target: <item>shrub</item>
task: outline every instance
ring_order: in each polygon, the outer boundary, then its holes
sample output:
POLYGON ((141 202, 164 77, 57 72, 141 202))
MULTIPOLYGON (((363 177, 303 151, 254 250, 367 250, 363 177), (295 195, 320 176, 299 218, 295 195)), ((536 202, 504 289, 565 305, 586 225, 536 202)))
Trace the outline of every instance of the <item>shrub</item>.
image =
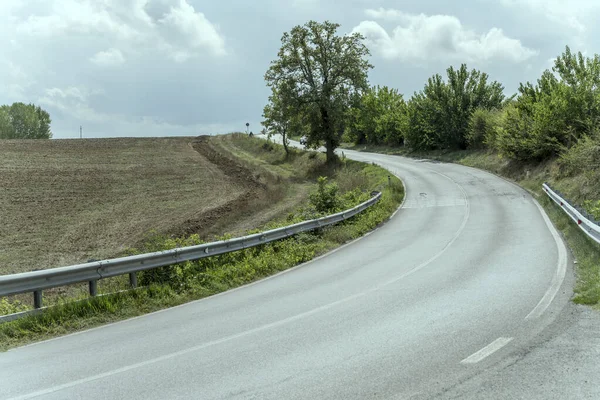
POLYGON ((596 138, 585 136, 584 138, 579 140, 572 148, 562 153, 558 161, 560 169, 560 174, 567 177, 576 175, 588 170, 600 170, 600 141, 596 138))
POLYGON ((321 213, 328 213, 337 211, 340 204, 337 196, 339 188, 336 183, 327 184, 327 178, 322 176, 318 178, 318 186, 317 191, 312 193, 310 196, 310 201, 317 211, 321 213))
POLYGON ((532 134, 533 124, 532 118, 522 112, 514 106, 508 106, 504 111, 501 124, 497 130, 495 146, 502 154, 510 158, 521 160, 527 160, 535 157, 536 153, 536 146, 535 139, 532 134))
POLYGON ((477 108, 470 117, 468 130, 466 135, 468 148, 479 149, 486 147, 494 147, 496 142, 496 136, 501 120, 501 112, 497 110, 489 110, 477 108))
POLYGON ((592 201, 588 200, 584 204, 585 209, 591 214, 596 221, 600 221, 600 200, 596 201, 592 201))

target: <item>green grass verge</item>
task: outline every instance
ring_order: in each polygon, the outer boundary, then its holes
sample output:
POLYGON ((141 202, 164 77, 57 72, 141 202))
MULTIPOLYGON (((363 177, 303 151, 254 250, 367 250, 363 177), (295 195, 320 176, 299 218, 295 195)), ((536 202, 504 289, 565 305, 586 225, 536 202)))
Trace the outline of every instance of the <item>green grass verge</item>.
MULTIPOLYGON (((404 189, 400 180, 394 177, 388 185, 388 172, 378 166, 344 160, 336 168, 319 166, 310 162, 309 173, 326 172, 330 180, 338 186, 340 201, 337 208, 347 208, 366 200, 373 189, 383 192, 380 202, 353 218, 340 224, 313 232, 304 233, 290 238, 258 247, 168 267, 159 268, 142 275, 140 281, 149 285, 138 289, 57 305, 40 314, 27 317, 0 325, 0 351, 13 347, 82 330, 192 301, 247 284, 310 260, 370 231, 387 220, 398 207, 404 197, 404 189)), ((169 238, 155 237, 137 252, 151 251, 201 243, 197 235, 184 238, 169 238)), ((271 229, 323 215, 316 211, 312 205, 307 204, 286 217, 263 226, 261 230, 271 229)), ((305 158, 313 160, 313 156, 297 154, 282 162, 279 157, 272 156, 266 157, 268 164, 286 167, 287 163, 306 163, 305 158)), ((252 154, 252 150, 272 152, 251 139, 238 139, 244 141, 243 146, 248 154, 252 154)), ((276 145, 275 151, 281 151, 276 145)))

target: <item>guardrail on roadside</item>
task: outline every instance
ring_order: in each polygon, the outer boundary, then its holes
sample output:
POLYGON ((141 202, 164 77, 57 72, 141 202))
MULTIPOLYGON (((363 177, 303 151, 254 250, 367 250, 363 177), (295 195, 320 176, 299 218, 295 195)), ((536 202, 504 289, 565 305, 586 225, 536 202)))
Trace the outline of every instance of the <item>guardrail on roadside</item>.
POLYGON ((563 210, 580 228, 584 233, 597 243, 600 244, 600 226, 596 221, 583 210, 581 210, 572 205, 557 191, 552 189, 548 184, 544 183, 543 188, 546 193, 556 204, 560 206, 563 210))
MULTIPOLYGON (((137 272, 204 258, 257 246, 289 237, 299 233, 316 229, 335 224, 353 217, 379 201, 381 197, 381 192, 372 192, 370 199, 353 208, 334 214, 317 219, 306 221, 292 225, 246 236, 188 247, 99 261, 76 265, 2 276, 0 276, 0 297, 24 293, 34 293, 34 306, 37 310, 42 307, 42 290, 78 283, 88 282, 90 296, 97 296, 97 283, 100 279, 129 274, 131 288, 137 287, 137 272)), ((0 317, 0 322, 7 320, 0 317)))

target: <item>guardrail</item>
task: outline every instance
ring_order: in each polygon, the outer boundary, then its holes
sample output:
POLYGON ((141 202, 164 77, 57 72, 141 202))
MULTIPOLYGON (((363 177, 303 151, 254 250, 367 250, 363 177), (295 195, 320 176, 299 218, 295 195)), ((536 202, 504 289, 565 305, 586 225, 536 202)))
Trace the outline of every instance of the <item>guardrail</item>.
POLYGON ((565 199, 561 196, 560 192, 552 189, 548 184, 544 183, 543 188, 546 193, 556 204, 560 206, 563 210, 580 228, 584 233, 597 243, 600 244, 600 227, 596 221, 584 211, 572 205, 565 199))
POLYGON ((353 208, 334 214, 317 219, 306 221, 292 225, 246 236, 188 247, 99 261, 76 265, 2 276, 0 276, 0 297, 24 293, 33 293, 35 309, 42 308, 42 290, 78 283, 88 282, 90 296, 97 296, 97 283, 100 279, 129 274, 131 288, 137 287, 137 272, 204 258, 257 246, 289 237, 299 233, 316 229, 335 224, 353 217, 379 201, 381 197, 381 192, 372 192, 370 199, 353 208))

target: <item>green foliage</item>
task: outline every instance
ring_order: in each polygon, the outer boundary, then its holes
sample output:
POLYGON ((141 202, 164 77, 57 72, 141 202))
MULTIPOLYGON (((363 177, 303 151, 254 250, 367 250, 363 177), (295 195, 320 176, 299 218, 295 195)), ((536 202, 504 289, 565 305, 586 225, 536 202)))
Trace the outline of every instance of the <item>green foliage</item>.
POLYGON ((532 118, 524 114, 518 107, 510 105, 504 111, 501 126, 497 133, 496 142, 495 147, 504 155, 510 158, 520 160, 527 160, 533 158, 537 151, 536 142, 532 129, 534 122, 532 118))
POLYGON ((303 119, 302 114, 297 112, 299 106, 291 95, 290 97, 291 89, 286 87, 286 82, 272 85, 272 93, 269 99, 269 103, 264 107, 263 116, 265 119, 262 123, 268 133, 268 138, 270 138, 275 134, 280 134, 282 137, 282 143, 287 156, 290 152, 289 147, 289 135, 300 136, 308 133, 308 127, 305 120, 303 119))
POLYGON ((481 108, 477 108, 472 114, 469 122, 469 126, 467 134, 467 144, 469 149, 480 149, 487 146, 492 147, 495 145, 498 131, 499 131, 502 118, 501 112, 497 110, 489 110, 481 108))
POLYGON ((349 123, 346 130, 349 139, 356 144, 366 143, 371 144, 377 144, 398 145, 403 143, 406 130, 408 129, 408 121, 407 106, 401 94, 395 89, 391 89, 386 86, 381 87, 377 86, 369 89, 361 96, 358 105, 349 110, 349 123))
POLYGON ((9 302, 7 298, 0 298, 0 315, 6 315, 25 311, 29 308, 27 307, 17 300, 11 301, 9 302))
POLYGON ((593 170, 600 171, 600 140, 587 135, 582 138, 572 147, 560 155, 558 162, 560 168, 560 172, 562 176, 568 177, 576 175, 586 170, 593 170))
POLYGON ((0 139, 48 139, 52 137, 50 126, 51 120, 48 112, 32 104, 14 103, 10 106, 6 105, 0 106, 0 139))
POLYGON ((363 37, 357 33, 339 36, 337 32, 340 25, 326 21, 322 23, 311 21, 302 26, 296 26, 289 32, 284 33, 278 59, 272 62, 264 77, 269 87, 275 88, 274 94, 283 97, 294 105, 295 111, 309 127, 309 142, 316 146, 321 140, 325 143, 328 163, 335 159, 334 149, 338 146, 346 125, 345 116, 354 96, 367 89, 367 70, 372 67, 368 62, 369 51, 363 42, 363 37))
POLYGON ((310 198, 311 203, 319 213, 330 213, 338 210, 340 203, 337 197, 338 191, 339 189, 336 183, 327 184, 327 178, 322 176, 318 178, 318 187, 316 192, 311 193, 310 198))
POLYGON ((519 129, 507 131, 504 138, 505 142, 499 148, 504 154, 522 159, 541 159, 560 154, 575 145, 577 141, 589 134, 597 126, 600 119, 600 59, 597 54, 592 58, 584 58, 581 53, 573 54, 568 46, 565 52, 556 59, 552 71, 546 70, 535 86, 528 82, 520 86, 519 91, 520 95, 516 102, 517 111, 510 116, 512 121, 518 125, 519 129))
POLYGON ((600 200, 593 201, 589 200, 588 200, 584 202, 584 207, 587 211, 587 212, 591 214, 596 221, 600 221, 600 200))
POLYGON ((422 92, 415 94, 410 101, 408 109, 409 123, 406 138, 407 144, 413 149, 417 150, 440 149, 463 149, 467 148, 469 126, 472 113, 479 108, 489 110, 500 107, 504 101, 503 86, 496 81, 489 83, 487 74, 476 70, 469 71, 464 63, 459 69, 448 68, 447 73, 448 79, 446 83, 438 73, 429 79, 422 92))

